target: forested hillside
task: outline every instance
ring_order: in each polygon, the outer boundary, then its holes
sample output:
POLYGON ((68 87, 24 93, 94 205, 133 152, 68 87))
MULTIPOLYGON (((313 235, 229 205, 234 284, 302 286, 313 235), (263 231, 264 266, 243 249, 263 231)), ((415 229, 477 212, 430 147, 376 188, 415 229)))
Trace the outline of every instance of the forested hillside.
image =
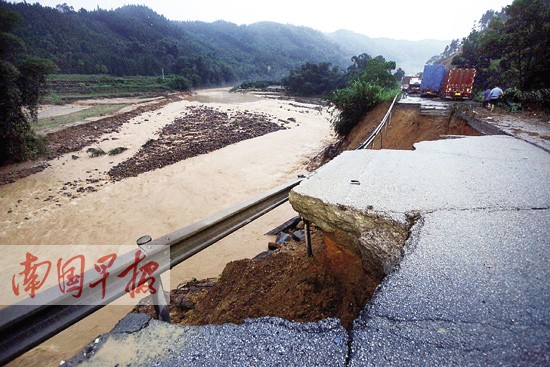
POLYGON ((64 5, 51 8, 38 4, 20 3, 14 4, 0 0, 0 5, 20 14, 24 22, 13 32, 27 44, 27 53, 55 61, 61 73, 80 74, 109 74, 114 76, 175 74, 184 76, 195 86, 220 85, 250 79, 278 80, 287 75, 290 70, 308 62, 317 63, 326 62, 345 69, 349 66, 351 57, 358 54, 382 55, 397 62, 397 66, 410 73, 422 70, 424 61, 444 47, 446 41, 399 41, 383 39, 375 39, 345 31, 327 35, 310 28, 267 22, 262 22, 249 25, 239 25, 222 21, 212 23, 171 21, 144 6, 132 5, 109 11, 99 9, 92 11, 80 10, 64 5))
POLYGON ((194 86, 217 85, 248 79, 279 79, 287 74, 290 69, 306 62, 329 62, 335 65, 347 66, 349 60, 339 46, 326 39, 322 33, 308 28, 266 22, 240 26, 231 23, 220 21, 214 23, 170 21, 145 6, 127 6, 111 11, 102 10, 88 11, 83 9, 75 11, 72 7, 59 6, 55 9, 35 4, 21 3, 13 4, 1 1, 0 6, 6 7, 20 14, 25 22, 13 32, 24 40, 30 55, 47 58, 56 63, 62 73, 129 75, 151 75, 176 74, 185 76, 194 86))

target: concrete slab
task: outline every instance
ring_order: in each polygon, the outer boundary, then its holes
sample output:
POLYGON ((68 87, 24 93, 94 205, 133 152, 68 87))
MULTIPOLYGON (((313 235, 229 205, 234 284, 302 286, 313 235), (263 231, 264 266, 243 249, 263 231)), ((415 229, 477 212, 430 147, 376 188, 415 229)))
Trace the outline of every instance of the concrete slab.
POLYGON ((197 327, 182 327, 153 320, 141 314, 130 314, 118 324, 112 332, 96 340, 79 355, 66 363, 67 366, 182 366, 186 365, 199 366, 345 366, 348 350, 348 335, 338 319, 328 319, 315 323, 297 323, 277 318, 268 317, 257 319, 247 319, 243 325, 228 324, 197 327))
POLYGON ((388 276, 369 306, 355 323, 352 335, 351 366, 383 366, 457 365, 464 366, 497 365, 519 366, 524 365, 550 365, 550 210, 462 210, 458 211, 440 211, 425 215, 423 223, 417 223, 416 234, 398 271, 388 276))
POLYGON ((482 136, 458 139, 423 142, 415 144, 416 151, 364 150, 344 152, 296 187, 290 197, 292 206, 300 213, 305 213, 296 197, 313 198, 328 204, 339 205, 380 214, 402 222, 406 222, 405 212, 427 212, 446 209, 497 208, 517 208, 550 207, 550 154, 529 144, 507 136, 482 136))

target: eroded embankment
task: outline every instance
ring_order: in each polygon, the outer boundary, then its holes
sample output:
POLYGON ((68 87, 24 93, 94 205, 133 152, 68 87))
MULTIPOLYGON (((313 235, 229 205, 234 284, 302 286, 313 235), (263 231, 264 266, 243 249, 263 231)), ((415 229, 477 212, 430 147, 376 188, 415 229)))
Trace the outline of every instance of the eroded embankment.
MULTIPOLYGON (((315 198, 304 196, 291 192, 290 200, 295 210, 313 223, 317 227, 312 238, 314 257, 307 258, 305 241, 291 243, 252 259, 239 260, 228 264, 218 281, 192 282, 183 285, 172 293, 171 317, 173 322, 184 325, 197 325, 231 323, 242 323, 244 319, 266 316, 276 316, 296 321, 307 322, 316 321, 329 317, 338 317, 348 329, 371 297, 379 283, 401 260, 404 246, 410 235, 411 228, 418 218, 415 214, 393 216, 371 210, 361 211, 349 206, 326 204, 315 198)), ((415 108, 396 108, 384 139, 384 148, 399 149, 413 149, 413 144, 420 141, 440 139, 446 135, 480 135, 464 121, 450 116, 424 116, 415 108)), ((385 113, 387 106, 383 106, 372 112, 375 116, 367 116, 339 146, 344 149, 350 149, 366 139, 385 113)), ((152 308, 142 307, 140 311, 154 315, 152 308)))
MULTIPOLYGON (((466 136, 477 136, 482 135, 475 130, 463 119, 448 110, 448 115, 423 115, 421 109, 417 106, 406 106, 398 105, 393 109, 390 122, 383 132, 383 140, 382 149, 412 150, 415 143, 422 141, 432 141, 455 135, 466 136)), ((379 123, 387 110, 387 105, 385 109, 381 107, 373 111, 374 118, 369 114, 352 131, 342 142, 342 150, 352 150, 357 148, 362 142, 366 140, 379 123)), ((375 149, 380 149, 380 144, 378 138, 372 148, 375 149)))

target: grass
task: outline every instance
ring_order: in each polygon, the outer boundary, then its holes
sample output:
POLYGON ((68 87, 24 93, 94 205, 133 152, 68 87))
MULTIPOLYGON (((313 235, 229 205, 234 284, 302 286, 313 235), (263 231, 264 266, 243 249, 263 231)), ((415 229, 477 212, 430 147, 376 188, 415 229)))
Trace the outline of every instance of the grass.
POLYGON ((38 120, 37 124, 33 124, 33 128, 37 133, 46 129, 52 129, 73 124, 80 121, 84 121, 85 119, 90 117, 107 115, 115 112, 128 105, 126 104, 106 104, 104 105, 98 105, 92 106, 83 110, 64 115, 44 118, 38 120))
POLYGON ((172 91, 170 84, 172 77, 167 77, 164 79, 158 77, 146 76, 119 77, 103 75, 54 74, 48 77, 48 93, 42 98, 42 103, 51 104, 57 104, 79 99, 102 97, 148 97, 161 94, 172 91))
POLYGON ((392 101, 396 94, 400 93, 400 89, 398 88, 394 88, 396 89, 384 89, 380 94, 380 96, 381 100, 386 101, 392 101))

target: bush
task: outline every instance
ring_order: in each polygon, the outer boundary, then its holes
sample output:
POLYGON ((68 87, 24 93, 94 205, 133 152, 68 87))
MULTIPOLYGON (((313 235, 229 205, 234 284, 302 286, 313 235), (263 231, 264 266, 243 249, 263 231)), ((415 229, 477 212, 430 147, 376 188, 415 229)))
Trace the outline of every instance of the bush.
POLYGON ((187 91, 189 90, 191 85, 188 79, 182 76, 176 76, 170 80, 168 84, 170 88, 171 88, 178 91, 187 91))
POLYGON ((118 148, 111 149, 107 154, 111 156, 120 154, 127 150, 129 148, 123 147, 116 147, 118 148))
POLYGON ((95 148, 91 147, 87 149, 87 153, 90 153, 90 157, 93 158, 101 156, 106 154, 104 150, 98 147, 99 148, 95 148))
POLYGON ((246 81, 242 83, 241 84, 239 88, 242 89, 264 89, 270 86, 271 85, 277 84, 277 82, 265 80, 261 80, 263 81, 246 81))
POLYGON ((332 124, 336 133, 341 136, 348 134, 360 121, 366 113, 374 108, 379 103, 383 100, 382 95, 384 89, 380 86, 371 84, 362 80, 356 79, 351 82, 347 88, 336 90, 331 98, 326 99, 337 109, 333 112, 332 124))
POLYGON ((520 109, 524 106, 527 106, 537 108, 544 108, 550 107, 550 89, 541 89, 529 91, 522 91, 515 87, 506 89, 504 94, 503 99, 506 104, 510 106, 514 106, 514 110, 520 109))
POLYGON ((523 102, 530 105, 535 105, 539 107, 550 107, 550 89, 539 89, 531 91, 527 92, 524 92, 522 96, 523 102))

